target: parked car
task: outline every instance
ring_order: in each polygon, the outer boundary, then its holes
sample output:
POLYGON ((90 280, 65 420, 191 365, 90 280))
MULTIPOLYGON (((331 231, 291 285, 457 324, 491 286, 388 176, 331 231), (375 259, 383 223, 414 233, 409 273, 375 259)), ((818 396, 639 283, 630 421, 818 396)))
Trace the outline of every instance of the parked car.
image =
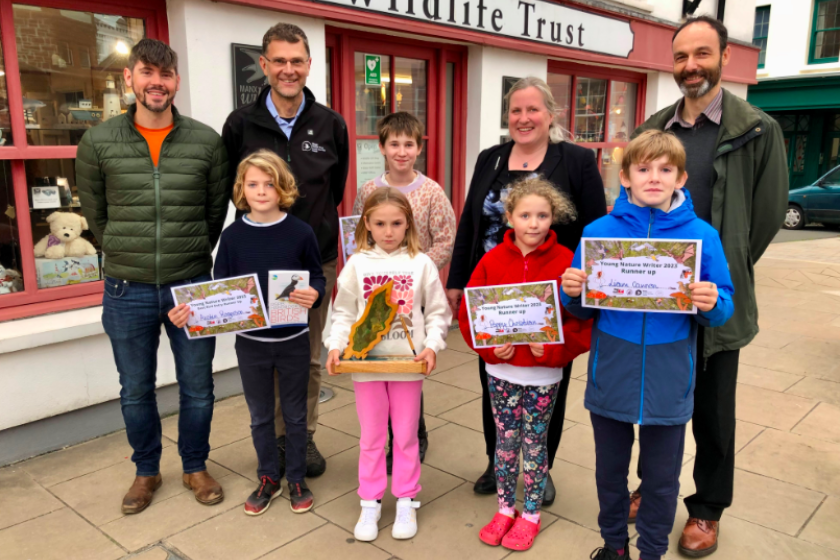
POLYGON ((840 166, 837 166, 810 185, 791 190, 789 194, 789 204, 783 225, 784 229, 795 230, 801 229, 811 223, 821 223, 827 225, 840 224, 840 166))

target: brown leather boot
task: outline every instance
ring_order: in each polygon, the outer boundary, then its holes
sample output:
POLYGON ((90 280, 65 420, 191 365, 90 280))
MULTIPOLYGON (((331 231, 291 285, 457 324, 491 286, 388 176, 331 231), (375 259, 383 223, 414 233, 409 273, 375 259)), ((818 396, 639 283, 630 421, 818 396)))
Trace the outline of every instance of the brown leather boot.
POLYGON ((694 558, 704 557, 716 551, 719 532, 719 522, 699 519, 691 517, 687 522, 679 542, 679 551, 686 556, 694 558))
POLYGON ((193 491, 197 501, 205 505, 211 505, 216 504, 222 501, 224 497, 222 488, 206 470, 189 474, 183 474, 183 483, 185 487, 193 491))
POLYGON ((135 480, 122 501, 122 514, 135 514, 141 512, 151 503, 154 492, 159 489, 162 483, 162 478, 160 474, 154 476, 136 476, 135 480))
POLYGON ((641 500, 641 496, 640 491, 636 490, 630 493, 630 508, 628 518, 628 523, 631 524, 635 523, 637 515, 641 500))

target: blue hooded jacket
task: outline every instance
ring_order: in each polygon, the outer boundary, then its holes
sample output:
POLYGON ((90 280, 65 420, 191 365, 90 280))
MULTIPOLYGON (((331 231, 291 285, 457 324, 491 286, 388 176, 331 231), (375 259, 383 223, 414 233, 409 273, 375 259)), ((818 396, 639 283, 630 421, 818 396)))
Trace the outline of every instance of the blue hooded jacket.
MULTIPOLYGON (((677 190, 669 211, 636 206, 629 201, 623 188, 612 212, 584 228, 583 237, 686 239, 702 239, 700 280, 714 282, 719 292, 717 304, 712 310, 694 315, 658 312, 614 311, 581 307, 581 297, 571 298, 562 292, 562 305, 571 313, 582 319, 595 318, 589 362, 588 381, 585 396, 585 407, 593 413, 622 422, 650 425, 679 425, 687 423, 693 414, 696 361, 697 324, 707 327, 722 326, 732 315, 734 290, 720 238, 714 228, 696 216, 689 193, 683 189, 677 190)), ((581 269, 581 249, 580 244, 575 253, 572 266, 581 269)))

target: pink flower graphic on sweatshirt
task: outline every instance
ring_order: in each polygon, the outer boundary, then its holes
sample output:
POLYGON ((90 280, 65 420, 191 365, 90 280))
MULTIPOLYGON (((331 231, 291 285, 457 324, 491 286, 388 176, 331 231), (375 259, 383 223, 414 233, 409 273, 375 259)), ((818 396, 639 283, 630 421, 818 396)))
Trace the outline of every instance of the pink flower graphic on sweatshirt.
POLYGON ((394 290, 401 290, 405 291, 413 287, 413 279, 411 275, 394 275, 394 290))
POLYGON ((393 289, 392 293, 391 302, 398 305, 397 313, 400 314, 409 315, 413 307, 413 300, 414 292, 412 289, 402 290, 393 289))
POLYGON ((363 278, 363 297, 367 300, 372 292, 378 288, 388 283, 391 279, 391 277, 386 275, 374 275, 363 278))

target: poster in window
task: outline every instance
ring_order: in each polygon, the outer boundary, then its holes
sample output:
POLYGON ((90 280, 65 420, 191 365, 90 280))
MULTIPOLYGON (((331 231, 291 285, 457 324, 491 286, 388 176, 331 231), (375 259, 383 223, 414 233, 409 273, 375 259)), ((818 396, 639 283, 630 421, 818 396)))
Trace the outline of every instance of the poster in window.
POLYGON ((502 97, 501 120, 501 128, 508 128, 508 116, 507 107, 505 102, 505 98, 512 88, 521 78, 504 76, 502 79, 503 80, 502 89, 502 97))
POLYGON ((255 102, 263 86, 267 84, 267 80, 260 65, 261 47, 250 45, 232 43, 233 84, 234 88, 234 110, 255 102))

